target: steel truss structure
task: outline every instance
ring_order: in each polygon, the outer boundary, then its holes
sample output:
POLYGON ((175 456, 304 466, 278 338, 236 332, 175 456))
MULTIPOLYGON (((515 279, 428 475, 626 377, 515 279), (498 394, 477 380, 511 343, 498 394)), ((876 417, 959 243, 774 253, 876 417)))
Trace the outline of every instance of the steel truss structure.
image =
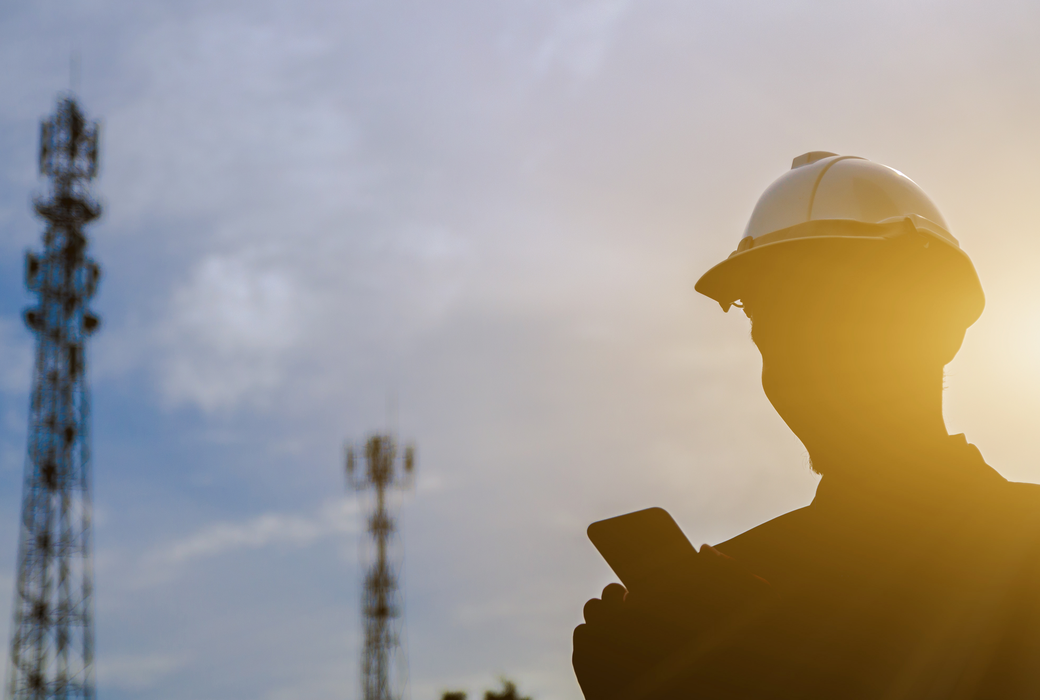
POLYGON ((37 296, 37 304, 24 312, 24 320, 36 337, 35 361, 30 408, 27 457, 23 486, 18 563, 6 697, 12 700, 95 699, 92 594, 90 404, 86 374, 86 340, 99 326, 99 318, 87 308, 100 280, 100 267, 86 255, 87 241, 82 228, 102 213, 89 188, 98 167, 98 125, 87 121, 73 97, 60 98, 55 114, 41 124, 39 172, 48 178, 47 191, 33 200, 36 213, 46 221, 42 251, 26 253, 25 284, 37 296))
POLYGON ((392 436, 385 434, 375 434, 366 441, 364 452, 366 465, 363 473, 357 474, 354 449, 347 446, 346 467, 348 485, 356 491, 374 490, 374 503, 368 517, 367 530, 375 546, 375 556, 365 576, 362 606, 365 628, 362 661, 362 700, 400 700, 402 688, 395 688, 395 677, 403 677, 403 683, 407 683, 406 670, 400 664, 400 639, 402 611, 398 595, 398 571, 390 549, 398 527, 388 503, 388 491, 410 487, 414 479, 415 453, 413 445, 405 448, 403 458, 399 458, 398 447, 392 436))

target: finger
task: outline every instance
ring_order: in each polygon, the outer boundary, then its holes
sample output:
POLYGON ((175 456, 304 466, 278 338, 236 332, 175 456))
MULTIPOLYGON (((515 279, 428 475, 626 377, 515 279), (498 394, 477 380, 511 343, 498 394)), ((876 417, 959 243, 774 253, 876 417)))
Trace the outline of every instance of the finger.
POLYGON ((572 641, 572 664, 576 677, 585 697, 594 699, 600 694, 599 683, 600 675, 597 671, 594 647, 589 628, 583 624, 574 629, 572 641))
POLYGON ((612 686, 616 684, 615 675, 619 666, 618 659, 614 650, 604 645, 603 639, 587 625, 580 625, 574 630, 573 639, 572 664, 576 678, 586 700, 604 700, 614 697, 612 686))
POLYGON ((576 627, 573 632, 572 641, 573 655, 577 656, 580 651, 584 649, 590 634, 589 630, 586 624, 581 624, 576 627))
POLYGON ((717 586, 726 586, 733 595, 745 595, 749 593, 761 591, 772 588, 767 580, 753 573, 736 560, 708 544, 703 544, 700 550, 702 557, 700 561, 708 565, 702 571, 702 582, 709 585, 713 582, 717 586))
POLYGON ((587 624, 596 624, 603 621, 606 616, 605 614, 603 601, 597 598, 586 601, 583 611, 583 616, 587 624))
POLYGON ((627 593, 625 587, 617 583, 611 583, 603 589, 601 596, 603 603, 610 605, 617 605, 623 602, 627 593))
POLYGON ((699 552, 701 555, 708 554, 714 555, 716 557, 726 560, 732 560, 732 558, 716 549, 710 545, 706 544, 702 544, 699 552))

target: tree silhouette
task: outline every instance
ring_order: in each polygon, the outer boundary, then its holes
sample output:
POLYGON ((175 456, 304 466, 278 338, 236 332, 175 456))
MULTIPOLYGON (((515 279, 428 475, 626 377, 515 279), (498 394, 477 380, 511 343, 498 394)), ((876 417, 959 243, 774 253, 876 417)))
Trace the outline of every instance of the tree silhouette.
MULTIPOLYGON (((518 693, 515 683, 503 677, 500 681, 502 685, 501 690, 497 692, 490 690, 486 691, 484 695, 484 700, 533 700, 529 697, 521 697, 518 693)), ((467 700, 467 694, 463 691, 444 691, 440 700, 467 700)))
POLYGON ((485 692, 484 700, 531 700, 531 697, 522 697, 518 694, 516 686, 513 682, 507 679, 501 679, 502 687, 501 692, 496 692, 489 690, 485 692))

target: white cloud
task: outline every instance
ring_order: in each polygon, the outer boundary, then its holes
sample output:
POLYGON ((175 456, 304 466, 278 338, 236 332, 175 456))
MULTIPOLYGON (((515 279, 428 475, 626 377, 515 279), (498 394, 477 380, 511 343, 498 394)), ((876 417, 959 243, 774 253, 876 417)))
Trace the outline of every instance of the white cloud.
POLYGON ((235 551, 256 550, 274 546, 295 548, 308 546, 325 537, 359 532, 358 502, 347 498, 327 502, 313 515, 270 513, 258 516, 242 522, 220 522, 212 524, 187 537, 161 545, 142 557, 137 578, 137 585, 149 585, 166 580, 193 561, 225 555, 235 551))
POLYGON ((248 256, 210 255, 197 264, 187 283, 174 292, 167 317, 158 331, 161 343, 160 382, 165 398, 172 403, 192 402, 209 411, 232 407, 248 397, 254 398, 263 392, 277 387, 284 377, 282 361, 286 353, 300 341, 308 318, 307 296, 295 280, 282 270, 253 262, 248 256))

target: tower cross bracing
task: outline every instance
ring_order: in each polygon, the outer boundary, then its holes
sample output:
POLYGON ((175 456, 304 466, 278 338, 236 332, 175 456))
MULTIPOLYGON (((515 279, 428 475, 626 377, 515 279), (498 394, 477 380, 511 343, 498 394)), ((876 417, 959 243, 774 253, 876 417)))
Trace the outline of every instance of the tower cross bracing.
POLYGON ((55 114, 40 125, 39 171, 49 180, 44 194, 33 199, 35 212, 46 222, 42 250, 26 253, 25 282, 38 301, 23 314, 26 324, 35 336, 35 359, 30 404, 27 454, 23 483, 18 558, 6 697, 10 700, 90 700, 95 699, 91 519, 90 401, 86 376, 86 341, 101 323, 88 306, 100 280, 100 267, 86 255, 87 241, 82 228, 101 214, 100 206, 90 193, 90 183, 97 175, 99 125, 87 121, 73 97, 60 98, 55 114))

